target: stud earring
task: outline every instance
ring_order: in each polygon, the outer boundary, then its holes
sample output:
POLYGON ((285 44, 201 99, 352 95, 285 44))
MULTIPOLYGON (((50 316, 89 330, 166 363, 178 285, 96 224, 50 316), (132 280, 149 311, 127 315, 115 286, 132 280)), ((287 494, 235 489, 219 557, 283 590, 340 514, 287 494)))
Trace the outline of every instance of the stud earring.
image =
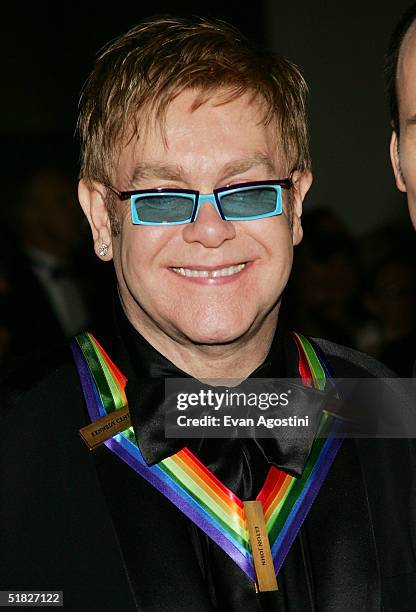
POLYGON ((104 257, 107 255, 109 248, 107 244, 103 243, 102 243, 99 248, 98 250, 99 256, 104 257))

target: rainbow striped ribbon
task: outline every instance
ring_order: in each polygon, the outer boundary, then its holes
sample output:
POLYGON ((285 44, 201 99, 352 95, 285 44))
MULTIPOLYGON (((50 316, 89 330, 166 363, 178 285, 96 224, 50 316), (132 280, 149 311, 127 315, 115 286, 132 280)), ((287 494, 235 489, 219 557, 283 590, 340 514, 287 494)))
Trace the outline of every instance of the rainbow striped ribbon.
MULTIPOLYGON (((133 428, 129 428, 105 441, 106 446, 157 489, 224 550, 254 582, 256 577, 245 517, 243 502, 228 488, 186 448, 150 467, 145 462, 136 441, 133 428)), ((340 438, 325 437, 325 431, 334 426, 334 417, 323 410, 319 428, 301 478, 294 477, 272 466, 257 499, 262 503, 276 574, 280 571, 283 562, 330 468, 342 441, 340 438)), ((126 378, 118 369, 91 333, 83 333, 72 340, 71 347, 79 374, 90 417, 93 421, 128 404, 125 391, 126 378)), ((323 358, 318 356, 309 341, 301 334, 293 334, 299 352, 299 371, 303 384, 323 390, 329 377, 323 358)))

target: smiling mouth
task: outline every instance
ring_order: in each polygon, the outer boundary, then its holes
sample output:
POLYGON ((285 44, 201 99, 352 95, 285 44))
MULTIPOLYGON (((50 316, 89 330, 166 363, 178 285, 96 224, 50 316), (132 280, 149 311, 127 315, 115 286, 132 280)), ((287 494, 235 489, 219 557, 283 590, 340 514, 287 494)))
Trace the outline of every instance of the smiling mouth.
POLYGON ((246 263, 242 263, 240 264, 231 266, 223 268, 212 270, 198 270, 187 268, 179 267, 172 267, 171 270, 178 274, 182 276, 200 278, 215 278, 231 276, 240 272, 246 267, 246 263))

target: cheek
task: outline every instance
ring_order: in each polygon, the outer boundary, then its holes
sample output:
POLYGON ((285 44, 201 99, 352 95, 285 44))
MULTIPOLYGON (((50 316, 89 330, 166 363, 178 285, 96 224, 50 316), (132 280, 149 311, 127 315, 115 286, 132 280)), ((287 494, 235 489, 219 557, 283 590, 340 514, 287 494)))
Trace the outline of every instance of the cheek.
POLYGON ((157 268, 161 266, 161 254, 172 239, 172 231, 167 228, 157 228, 141 226, 133 226, 130 221, 129 224, 123 224, 122 232, 120 239, 121 248, 120 253, 121 262, 125 273, 136 278, 151 275, 157 268))
POLYGON ((291 240, 285 243, 285 244, 274 257, 269 272, 271 289, 277 297, 280 297, 289 279, 291 272, 293 260, 293 248, 291 240))
POLYGON ((290 275, 293 258, 293 248, 292 237, 286 218, 278 217, 280 218, 267 220, 272 222, 263 227, 261 233, 257 234, 257 240, 262 244, 265 256, 260 260, 257 281, 263 291, 263 295, 267 295, 270 300, 279 297, 287 282, 290 275))
POLYGON ((265 262, 272 262, 272 267, 279 269, 286 266, 287 262, 292 260, 293 250, 292 232, 289 227, 289 222, 285 214, 271 219, 264 220, 264 225, 256 232, 256 236, 259 243, 263 245, 266 255, 265 262))

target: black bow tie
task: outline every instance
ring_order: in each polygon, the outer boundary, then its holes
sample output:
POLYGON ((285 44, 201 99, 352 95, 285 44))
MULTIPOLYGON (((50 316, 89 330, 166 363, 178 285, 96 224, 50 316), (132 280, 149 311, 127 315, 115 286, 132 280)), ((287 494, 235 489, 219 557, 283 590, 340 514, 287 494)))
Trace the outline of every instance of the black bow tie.
MULTIPOLYGON (((204 438, 194 439, 165 438, 165 416, 167 411, 172 409, 171 398, 165 396, 165 380, 161 378, 132 378, 127 383, 126 392, 129 404, 132 423, 138 445, 147 465, 153 465, 174 454, 186 446, 227 486, 242 499, 254 499, 263 484, 271 465, 283 470, 297 477, 302 475, 313 441, 316 427, 324 401, 322 395, 300 384, 296 386, 294 400, 285 408, 279 408, 281 418, 292 416, 294 412, 300 418, 308 416, 310 425, 306 433, 296 438, 288 434, 281 428, 275 436, 268 438, 239 438, 235 437, 223 439, 204 438)), ((269 392, 274 389, 271 381, 268 385, 269 392)))

